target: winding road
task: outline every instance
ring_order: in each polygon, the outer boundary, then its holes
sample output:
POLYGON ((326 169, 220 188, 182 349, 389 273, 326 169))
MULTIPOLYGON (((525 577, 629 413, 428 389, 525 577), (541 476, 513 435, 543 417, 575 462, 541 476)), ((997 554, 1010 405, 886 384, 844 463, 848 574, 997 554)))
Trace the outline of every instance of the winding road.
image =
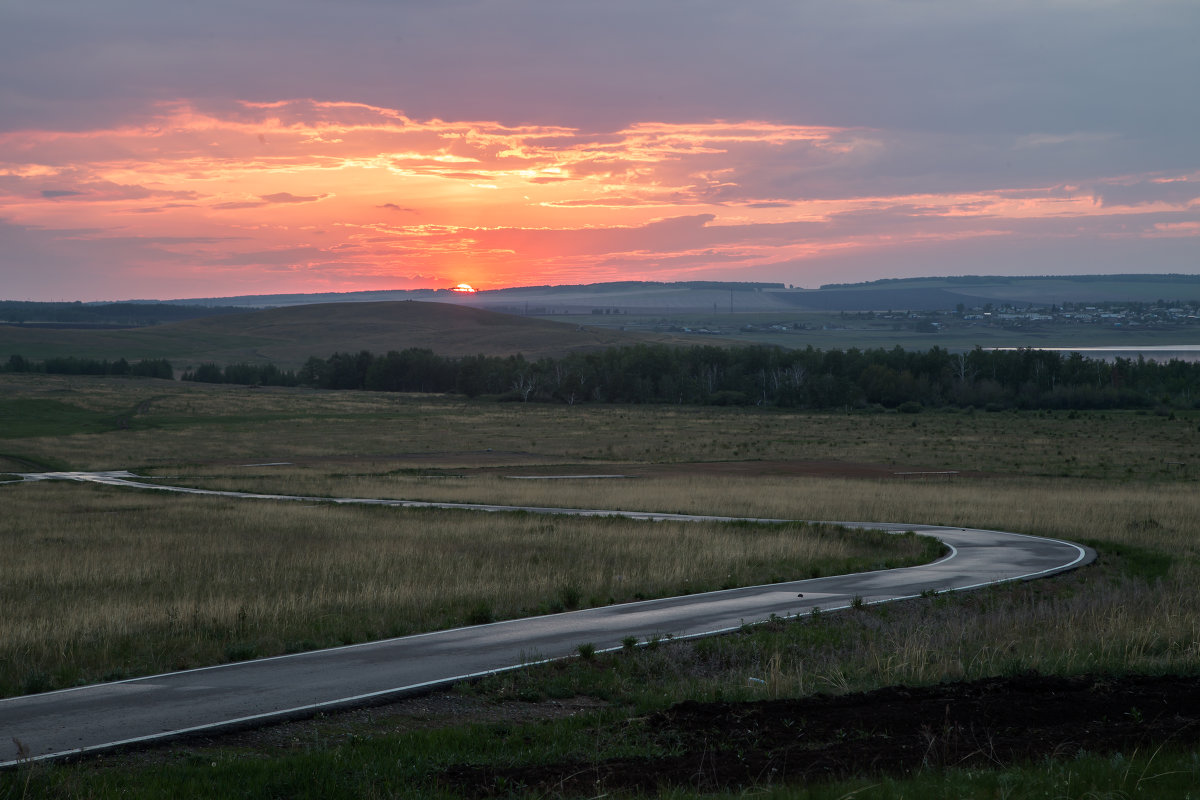
MULTIPOLYGON (((838 522, 846 527, 909 531, 936 537, 948 546, 950 554, 928 565, 773 584, 610 606, 441 631, 343 647, 216 666, 0 700, 0 768, 28 761, 65 757, 200 732, 216 732, 367 703, 576 654, 579 644, 590 643, 599 651, 621 648, 624 638, 690 638, 722 633, 775 616, 783 617, 848 608, 859 599, 869 604, 912 598, 928 591, 963 591, 997 583, 1042 577, 1079 567, 1096 557, 1091 549, 1070 542, 999 531, 892 523, 838 522)), ((621 511, 373 499, 326 498, 204 490, 153 484, 125 471, 39 473, 21 475, 23 481, 70 480, 133 488, 254 499, 557 514, 624 517, 643 520, 746 521, 742 518, 621 511)), ((752 519, 757 522, 783 522, 787 520, 752 519)))

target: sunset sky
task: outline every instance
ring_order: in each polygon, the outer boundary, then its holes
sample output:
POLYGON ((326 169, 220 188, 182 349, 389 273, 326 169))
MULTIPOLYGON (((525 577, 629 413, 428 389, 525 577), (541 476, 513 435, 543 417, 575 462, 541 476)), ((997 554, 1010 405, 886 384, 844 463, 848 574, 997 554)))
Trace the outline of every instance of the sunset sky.
POLYGON ((0 299, 87 300, 449 287, 464 281, 480 288, 640 279, 771 281, 800 286, 921 275, 1200 272, 1200 4, 1191 0, 762 0, 260 0, 185 2, 134 0, 0 0, 0 299))

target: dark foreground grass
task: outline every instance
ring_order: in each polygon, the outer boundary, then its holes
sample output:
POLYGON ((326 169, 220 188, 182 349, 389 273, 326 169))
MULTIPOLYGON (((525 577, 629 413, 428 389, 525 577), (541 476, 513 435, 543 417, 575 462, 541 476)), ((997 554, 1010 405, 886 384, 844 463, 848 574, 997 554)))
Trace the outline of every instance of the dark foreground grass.
MULTIPOLYGON (((922 800, 1029 800, 1048 798, 1059 800, 1093 800, 1141 797, 1190 799, 1197 796, 1196 787, 1200 782, 1200 758, 1194 750, 1166 748, 1147 752, 1082 755, 1066 762, 1048 757, 1041 761, 994 769, 932 769, 910 777, 866 777, 814 786, 769 787, 753 793, 754 797, 771 800, 922 800)), ((687 791, 667 796, 679 798, 700 797, 712 798, 748 796, 743 792, 699 795, 687 791)))
MULTIPOLYGON (((601 792, 580 790, 579 772, 629 760, 650 765, 685 753, 695 730, 654 724, 685 701, 721 706, 734 716, 777 699, 831 696, 898 685, 921 687, 1006 675, 1019 682, 1029 676, 1099 674, 1102 682, 1119 682, 1127 675, 1196 674, 1194 656, 1169 641, 1138 653, 1118 640, 1111 649, 1075 658, 1051 650, 1038 634, 1039 619, 1079 616, 1080 608, 1111 616, 1119 606, 1141 607, 1157 593, 1171 594, 1194 577, 1185 563, 1146 565, 1145 552, 1103 553, 1098 566, 1046 581, 1001 587, 959 596, 930 596, 900 604, 774 621, 710 640, 634 642, 624 649, 508 673, 455 689, 458 696, 496 710, 490 723, 446 723, 429 727, 401 724, 385 710, 365 724, 337 714, 223 741, 188 741, 146 752, 109 756, 71 765, 33 765, 1 776, 0 800, 21 797, 463 797, 594 797, 601 792), (522 722, 528 714, 512 712, 582 697, 594 698, 597 708, 571 717, 522 722), (516 778, 527 773, 561 775, 562 788, 516 778)), ((931 730, 927 757, 904 769, 877 769, 868 764, 847 773, 788 783, 763 774, 739 784, 702 791, 677 783, 647 797, 881 798, 1194 798, 1200 769, 1193 733, 1178 740, 1136 736, 1130 747, 1091 749, 1076 736, 1032 759, 996 759, 960 767, 939 757, 936 732, 931 730)), ((1112 707, 1111 719, 1139 723, 1141 708, 1112 707)), ((713 754, 741 746, 716 734, 712 743, 713 754)))
MULTIPOLYGON (((326 800, 372 798, 456 798, 464 795, 438 781, 445 768, 464 763, 509 763, 515 756, 514 739, 527 754, 536 751, 536 757, 580 751, 598 759, 619 750, 596 720, 569 725, 475 726, 465 730, 427 732, 331 745, 315 743, 300 752, 268 760, 234 752, 192 751, 174 762, 124 770, 98 765, 82 768, 35 766, 0 775, 0 800, 34 797, 57 798, 322 798, 326 800)), ((1194 750, 1168 747, 1127 753, 1083 754, 1066 761, 1049 758, 991 769, 932 768, 907 776, 876 775, 787 786, 771 785, 766 781, 739 791, 699 792, 683 788, 637 797, 696 798, 754 797, 781 800, 894 800, 1025 799, 1094 800, 1101 798, 1194 798, 1200 781, 1200 758, 1194 750)), ((490 797, 561 797, 558 793, 527 789, 501 780, 494 783, 490 797)))
MULTIPOLYGON (((648 797, 696 798, 753 797, 829 800, 858 797, 898 800, 905 798, 1045 798, 1089 800, 1136 797, 1191 798, 1200 779, 1200 755, 1186 743, 1148 743, 1099 752, 1074 747, 1028 759, 961 766, 940 763, 932 735, 927 759, 899 772, 864 767, 854 776, 814 776, 800 782, 780 782, 766 771, 739 785, 697 790, 717 776, 718 768, 705 758, 682 782, 644 791, 609 791, 599 781, 616 763, 652 766, 673 761, 684 751, 670 735, 655 729, 646 716, 631 716, 623 708, 617 707, 564 719, 513 724, 504 722, 366 734, 336 728, 334 719, 315 721, 267 750, 193 742, 136 756, 102 758, 75 765, 32 764, 0 775, 0 800, 30 797, 150 798, 173 797, 218 798, 405 798, 518 797, 543 798, 648 797), (514 775, 561 775, 560 781, 527 782, 514 775)), ((631 777, 653 785, 664 776, 645 773, 631 777)), ((714 762, 722 742, 713 741, 714 762)))

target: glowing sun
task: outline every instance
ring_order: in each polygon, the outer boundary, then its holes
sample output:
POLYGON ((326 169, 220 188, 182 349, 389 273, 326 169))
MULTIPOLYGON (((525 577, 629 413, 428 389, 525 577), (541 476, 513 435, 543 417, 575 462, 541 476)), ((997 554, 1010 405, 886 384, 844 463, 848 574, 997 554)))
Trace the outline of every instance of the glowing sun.
POLYGON ((463 293, 475 293, 476 291, 472 286, 466 283, 461 283, 453 287, 451 291, 463 293))

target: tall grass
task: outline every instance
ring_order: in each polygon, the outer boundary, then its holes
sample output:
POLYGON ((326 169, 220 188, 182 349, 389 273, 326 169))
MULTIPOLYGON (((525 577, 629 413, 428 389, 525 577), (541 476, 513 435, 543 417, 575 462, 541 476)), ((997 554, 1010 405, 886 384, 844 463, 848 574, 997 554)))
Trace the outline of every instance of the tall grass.
POLYGON ((41 483, 0 487, 5 512, 0 524, 0 693, 13 694, 94 680, 365 640, 499 618, 716 588, 925 560, 934 556, 918 539, 843 533, 826 527, 651 523, 612 519, 336 506, 169 495, 90 486, 41 483))
POLYGON ((1178 554, 1200 554, 1200 495, 1193 482, 1110 482, 1093 480, 1004 477, 928 482, 897 479, 872 480, 765 475, 756 477, 669 474, 630 479, 510 480, 502 474, 467 470, 423 474, 408 471, 393 473, 364 471, 351 474, 331 474, 319 464, 310 468, 284 466, 258 469, 213 467, 175 470, 160 481, 212 488, 328 496, 369 497, 679 512, 790 519, 904 522, 990 528, 1072 539, 1097 539, 1178 554))
MULTIPOLYGON (((798 623, 769 627, 740 636, 666 645, 625 658, 605 686, 590 686, 587 671, 571 672, 575 687, 557 690, 642 698, 652 705, 666 692, 680 698, 787 696, 871 689, 889 685, 972 679, 1032 670, 1055 674, 1155 672, 1200 673, 1200 498, 1193 485, 1111 484, 1076 480, 1038 481, 1012 479, 979 484, 910 484, 901 482, 809 480, 763 481, 762 507, 772 513, 836 519, 854 514, 867 519, 919 520, 1026 532, 1090 542, 1100 551, 1097 564, 1056 578, 860 609, 842 614, 818 614, 798 623)), ((736 480, 711 486, 707 495, 713 506, 732 513, 743 500, 736 480)), ((506 675, 516 694, 527 693, 548 679, 543 675, 506 675)), ((674 497, 682 500, 688 493, 680 486, 674 497)))
POLYGON ((1071 479, 993 479, 944 483, 771 477, 749 479, 666 478, 641 481, 531 482, 489 478, 423 481, 427 493, 441 495, 474 492, 505 501, 537 502, 553 495, 565 505, 580 500, 638 508, 655 497, 672 509, 804 518, 912 521, 1000 529, 1085 541, 1099 549, 1098 564, 1058 578, 813 617, 799 623, 775 626, 738 636, 646 649, 620 660, 599 686, 594 669, 509 675, 496 680, 504 694, 529 695, 557 683, 556 694, 596 693, 634 699, 654 707, 665 694, 677 699, 782 696, 861 690, 896 684, 969 679, 1033 670, 1048 673, 1200 672, 1200 496, 1193 483, 1120 483, 1071 479))

